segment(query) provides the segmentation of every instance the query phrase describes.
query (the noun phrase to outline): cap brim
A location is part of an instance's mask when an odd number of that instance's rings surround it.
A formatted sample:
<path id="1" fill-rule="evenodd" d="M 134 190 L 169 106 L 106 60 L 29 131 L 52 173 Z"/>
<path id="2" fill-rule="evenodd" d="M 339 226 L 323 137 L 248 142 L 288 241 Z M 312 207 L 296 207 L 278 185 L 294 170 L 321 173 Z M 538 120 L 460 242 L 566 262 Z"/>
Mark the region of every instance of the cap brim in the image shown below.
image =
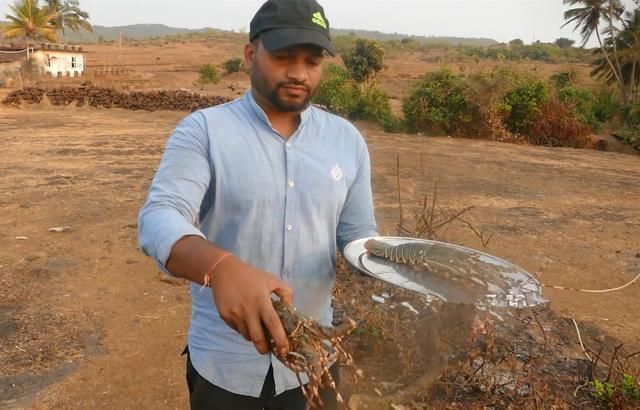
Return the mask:
<path id="1" fill-rule="evenodd" d="M 269 52 L 273 52 L 288 47 L 303 44 L 310 44 L 318 46 L 326 50 L 331 56 L 335 56 L 335 51 L 329 39 L 323 34 L 317 31 L 297 28 L 281 28 L 274 29 L 261 33 L 260 36 L 262 43 Z"/>

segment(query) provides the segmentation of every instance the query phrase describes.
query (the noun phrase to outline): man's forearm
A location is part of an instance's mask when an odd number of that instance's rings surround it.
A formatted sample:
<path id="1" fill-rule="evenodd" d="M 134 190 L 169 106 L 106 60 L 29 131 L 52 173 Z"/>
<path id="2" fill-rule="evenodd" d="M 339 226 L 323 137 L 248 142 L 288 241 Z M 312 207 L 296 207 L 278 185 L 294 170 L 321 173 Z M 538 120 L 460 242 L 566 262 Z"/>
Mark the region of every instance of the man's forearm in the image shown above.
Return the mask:
<path id="1" fill-rule="evenodd" d="M 185 236 L 178 241 L 173 247 L 169 258 L 166 265 L 167 269 L 173 274 L 177 276 L 199 284 L 203 284 L 205 276 L 217 262 L 228 252 L 206 240 L 198 236 Z"/>

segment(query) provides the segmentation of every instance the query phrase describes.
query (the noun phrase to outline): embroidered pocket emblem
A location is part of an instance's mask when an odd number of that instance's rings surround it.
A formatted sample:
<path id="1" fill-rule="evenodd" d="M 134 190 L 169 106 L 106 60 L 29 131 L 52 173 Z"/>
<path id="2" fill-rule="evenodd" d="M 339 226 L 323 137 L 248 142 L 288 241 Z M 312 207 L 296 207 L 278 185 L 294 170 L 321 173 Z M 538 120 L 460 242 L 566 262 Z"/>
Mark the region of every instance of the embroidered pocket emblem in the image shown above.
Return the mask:
<path id="1" fill-rule="evenodd" d="M 338 165 L 335 165 L 331 171 L 331 175 L 336 181 L 340 181 L 342 179 L 343 175 L 343 173 L 341 169 Z"/>

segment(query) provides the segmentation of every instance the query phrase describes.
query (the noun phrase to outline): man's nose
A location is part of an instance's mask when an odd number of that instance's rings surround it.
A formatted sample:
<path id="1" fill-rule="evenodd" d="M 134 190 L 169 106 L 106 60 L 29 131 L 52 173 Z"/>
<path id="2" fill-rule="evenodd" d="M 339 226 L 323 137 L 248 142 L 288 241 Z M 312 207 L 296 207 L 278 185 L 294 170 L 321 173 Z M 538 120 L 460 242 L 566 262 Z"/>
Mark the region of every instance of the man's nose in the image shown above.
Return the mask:
<path id="1" fill-rule="evenodd" d="M 287 73 L 287 77 L 296 81 L 302 83 L 306 82 L 308 78 L 307 69 L 305 62 L 301 59 L 296 59 L 288 66 Z"/>

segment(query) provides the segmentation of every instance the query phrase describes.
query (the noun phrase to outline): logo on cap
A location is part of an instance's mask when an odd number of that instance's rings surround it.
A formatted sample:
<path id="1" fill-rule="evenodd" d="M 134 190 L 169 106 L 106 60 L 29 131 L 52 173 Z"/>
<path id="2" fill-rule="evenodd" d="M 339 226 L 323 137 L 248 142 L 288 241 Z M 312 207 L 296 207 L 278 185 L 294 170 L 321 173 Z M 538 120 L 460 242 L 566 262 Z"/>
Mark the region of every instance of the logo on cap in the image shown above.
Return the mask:
<path id="1" fill-rule="evenodd" d="M 324 28 L 325 29 L 327 29 L 327 24 L 321 13 L 322 12 L 317 12 L 313 14 L 312 22 Z"/>

